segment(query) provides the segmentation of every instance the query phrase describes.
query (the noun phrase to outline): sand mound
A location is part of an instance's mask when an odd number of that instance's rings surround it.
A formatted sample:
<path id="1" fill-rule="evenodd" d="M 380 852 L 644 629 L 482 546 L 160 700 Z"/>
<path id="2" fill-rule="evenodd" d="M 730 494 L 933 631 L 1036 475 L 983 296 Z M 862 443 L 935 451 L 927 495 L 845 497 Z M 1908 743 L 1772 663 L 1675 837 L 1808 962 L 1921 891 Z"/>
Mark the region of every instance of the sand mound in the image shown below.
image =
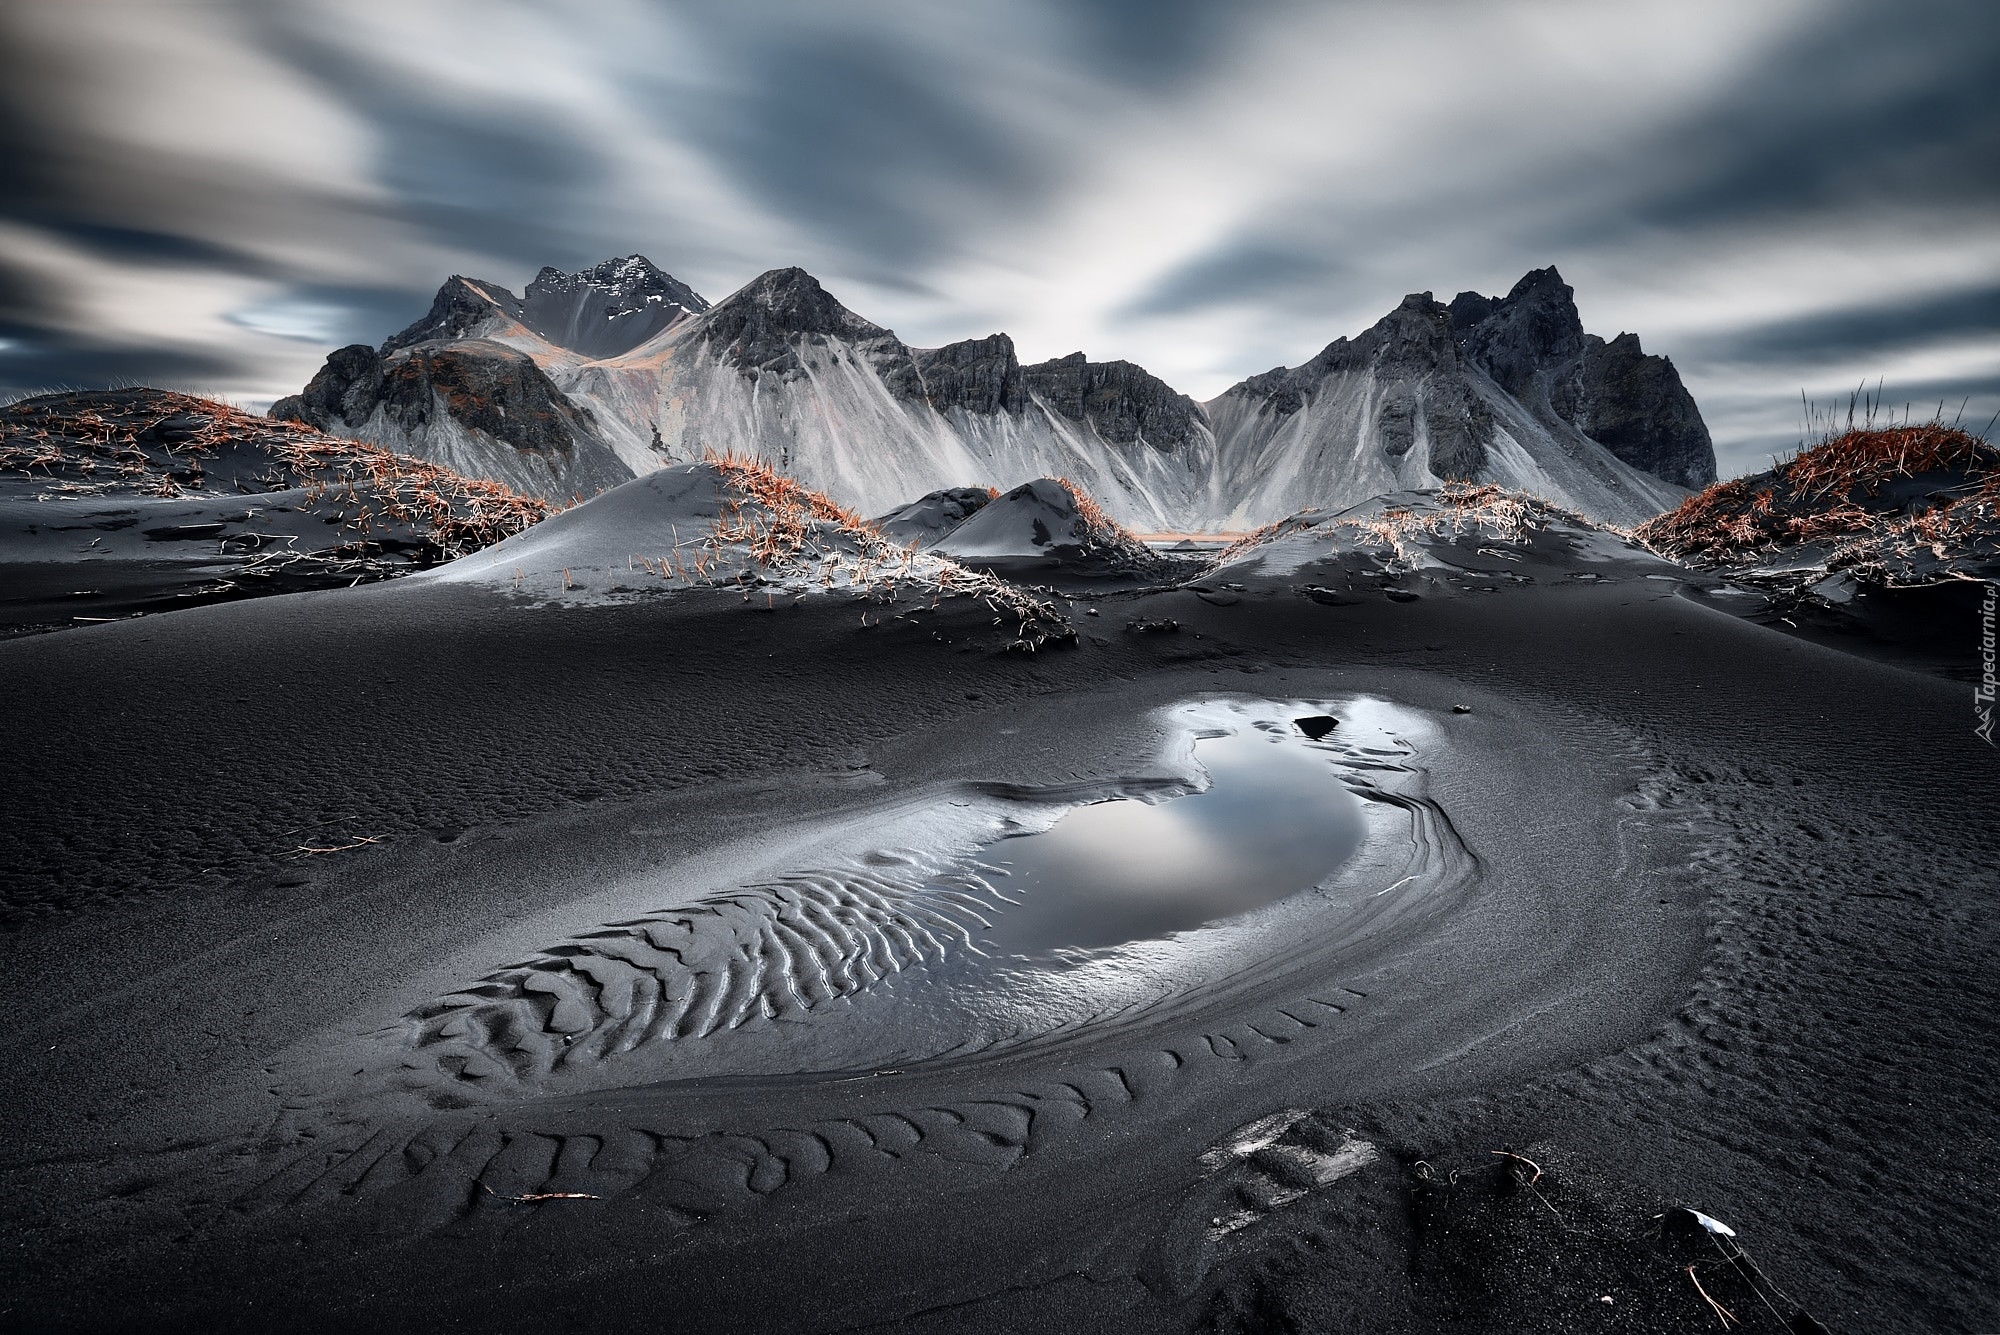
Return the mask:
<path id="1" fill-rule="evenodd" d="M 986 601 L 1016 647 L 1029 650 L 1074 636 L 1059 610 L 998 579 L 890 540 L 861 518 L 761 463 L 726 456 L 672 466 L 600 494 L 543 525 L 435 572 L 430 578 L 449 583 L 483 583 L 570 603 L 602 602 L 673 590 L 729 590 L 771 609 L 807 596 L 841 593 L 887 603 L 962 597 Z"/>
<path id="2" fill-rule="evenodd" d="M 0 409 L 0 560 L 16 568 L 4 620 L 15 629 L 47 627 L 252 594 L 346 585 L 403 574 L 460 557 L 529 527 L 551 507 L 490 482 L 292 423 L 254 417 L 216 402 L 150 389 L 42 395 Z"/>
<path id="3" fill-rule="evenodd" d="M 982 563 L 1006 563 L 1030 560 L 1135 573 L 1152 573 L 1160 567 L 1160 558 L 1131 533 L 1115 522 L 1083 491 L 1062 478 L 1042 478 L 1025 483 L 991 501 L 939 540 L 932 549 L 941 554 Z"/>
<path id="4" fill-rule="evenodd" d="M 1638 529 L 1638 536 L 1664 555 L 1778 591 L 1842 604 L 1860 587 L 1915 588 L 1958 580 L 2000 580 L 2000 449 L 1966 432 L 1934 423 L 1885 429 L 1849 429 L 1757 476 L 1720 482 Z"/>
<path id="5" fill-rule="evenodd" d="M 874 520 L 873 524 L 884 536 L 896 541 L 919 547 L 932 545 L 998 496 L 997 489 L 980 487 L 959 487 L 931 492 Z"/>
<path id="6" fill-rule="evenodd" d="M 1316 565 L 1345 573 L 1346 585 L 1331 590 L 1308 584 L 1304 589 L 1325 601 L 1359 590 L 1353 582 L 1363 577 L 1388 586 L 1420 571 L 1473 580 L 1471 587 L 1486 588 L 1488 579 L 1531 584 L 1537 576 L 1604 578 L 1615 568 L 1642 566 L 1653 572 L 1667 570 L 1667 564 L 1622 534 L 1534 496 L 1490 485 L 1452 484 L 1438 490 L 1399 492 L 1339 511 L 1305 512 L 1251 533 L 1218 554 L 1205 582 L 1288 579 Z M 1426 587 L 1445 592 L 1457 586 L 1431 578 Z"/>

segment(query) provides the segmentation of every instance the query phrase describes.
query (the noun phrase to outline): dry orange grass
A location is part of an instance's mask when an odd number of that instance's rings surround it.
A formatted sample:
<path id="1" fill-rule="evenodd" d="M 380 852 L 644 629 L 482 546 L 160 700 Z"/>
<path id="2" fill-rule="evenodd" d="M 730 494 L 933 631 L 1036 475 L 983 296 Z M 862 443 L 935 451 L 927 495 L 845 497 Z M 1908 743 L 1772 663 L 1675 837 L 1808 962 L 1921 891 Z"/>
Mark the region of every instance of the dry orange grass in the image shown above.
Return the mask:
<path id="1" fill-rule="evenodd" d="M 321 494 L 341 490 L 358 504 L 349 521 L 366 533 L 377 519 L 406 522 L 425 532 L 448 559 L 491 545 L 540 521 L 553 510 L 548 502 L 519 494 L 496 482 L 466 477 L 450 469 L 356 442 L 317 436 L 290 441 L 275 451 L 282 462 Z"/>
<path id="2" fill-rule="evenodd" d="M 1899 535 L 1928 546 L 1971 540 L 2000 500 L 2000 450 L 1966 431 L 1932 422 L 1884 429 L 1850 428 L 1796 455 L 1760 478 L 1724 480 L 1685 500 L 1678 508 L 1641 526 L 1636 535 L 1656 550 L 1678 559 L 1723 563 L 1738 562 L 1800 543 L 1838 544 L 1862 538 L 1895 541 Z M 1910 504 L 1883 501 L 1883 492 L 1895 484 L 1936 475 L 1940 481 L 1934 494 Z"/>
<path id="3" fill-rule="evenodd" d="M 1601 527 L 1542 498 L 1493 484 L 1449 482 L 1433 495 L 1434 508 L 1391 504 L 1374 516 L 1317 516 L 1308 511 L 1268 524 L 1231 544 L 1216 556 L 1216 565 L 1224 565 L 1279 535 L 1323 526 L 1331 538 L 1343 532 L 1363 534 L 1408 559 L 1414 555 L 1407 544 L 1419 535 L 1437 538 L 1475 534 L 1496 542 L 1523 543 L 1555 519 L 1587 527 Z"/>
<path id="4" fill-rule="evenodd" d="M 342 506 L 343 524 L 366 536 L 385 522 L 409 524 L 436 546 L 440 559 L 450 559 L 499 541 L 545 518 L 552 506 L 498 484 L 356 441 L 329 436 L 302 424 L 259 417 L 210 399 L 159 391 L 131 403 L 132 412 L 112 415 L 67 401 L 16 403 L 0 414 L 0 470 L 83 479 L 53 488 L 57 492 L 97 492 L 128 485 L 152 496 L 174 497 L 202 484 L 203 464 L 231 444 L 260 449 L 274 468 L 271 482 L 305 489 L 312 504 L 330 497 Z M 169 420 L 178 425 L 172 444 L 141 439 Z"/>
<path id="5" fill-rule="evenodd" d="M 1965 431 L 1935 422 L 1884 429 L 1852 429 L 1800 454 L 1778 468 L 1778 475 L 1795 491 L 1807 499 L 1851 497 L 1858 491 L 1872 498 L 1889 481 L 1942 471 L 1991 470 L 2000 459 L 1987 443 Z"/>
<path id="6" fill-rule="evenodd" d="M 1137 535 L 1111 517 L 1087 490 L 1065 477 L 1058 476 L 1054 479 L 1070 496 L 1078 517 L 1083 521 L 1090 544 L 1113 553 L 1126 565 L 1142 570 L 1156 567 L 1160 559 Z"/>
<path id="7" fill-rule="evenodd" d="M 1066 477 L 1058 476 L 1056 480 L 1070 496 L 1079 516 L 1084 522 L 1093 541 L 1110 546 L 1144 546 L 1134 534 L 1109 516 L 1089 492 Z"/>
<path id="8" fill-rule="evenodd" d="M 1055 604 L 1033 598 L 1013 585 L 891 540 L 861 516 L 757 458 L 707 450 L 703 458 L 720 473 L 726 492 L 725 508 L 704 540 L 693 572 L 714 585 L 710 570 L 728 562 L 739 548 L 759 567 L 831 589 L 838 580 L 891 603 L 905 590 L 930 596 L 933 606 L 948 596 L 982 600 L 996 615 L 995 625 L 1013 624 L 1008 647 L 1030 653 L 1051 642 L 1072 642 L 1076 634 Z M 689 571 L 677 560 L 673 568 L 661 562 L 662 577 Z M 747 571 L 735 580 L 747 584 Z"/>
<path id="9" fill-rule="evenodd" d="M 878 561 L 906 556 L 907 550 L 885 539 L 871 523 L 819 492 L 810 489 L 759 459 L 707 450 L 703 458 L 720 472 L 730 496 L 712 534 L 719 544 L 744 544 L 758 563 L 776 567 L 803 557 L 824 525 L 845 536 Z"/>
<path id="10" fill-rule="evenodd" d="M 1312 512 L 1303 510 L 1293 515 L 1268 523 L 1242 536 L 1222 549 L 1215 557 L 1215 564 L 1219 566 L 1226 564 L 1283 532 L 1293 529 L 1314 526 L 1303 518 Z"/>

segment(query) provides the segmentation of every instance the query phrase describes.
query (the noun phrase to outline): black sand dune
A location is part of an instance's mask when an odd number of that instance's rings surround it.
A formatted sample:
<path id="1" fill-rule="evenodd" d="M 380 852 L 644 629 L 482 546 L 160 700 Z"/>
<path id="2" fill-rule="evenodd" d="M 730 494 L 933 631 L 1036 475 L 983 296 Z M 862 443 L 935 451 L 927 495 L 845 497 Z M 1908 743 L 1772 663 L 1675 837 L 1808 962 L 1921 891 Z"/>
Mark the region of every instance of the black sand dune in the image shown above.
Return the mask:
<path id="1" fill-rule="evenodd" d="M 1997 1325 L 1993 1022 L 2000 769 L 1961 686 L 1797 640 L 1724 613 L 1648 555 L 1530 516 L 1508 541 L 1467 525 L 1273 534 L 1193 588 L 1074 602 L 1075 646 L 1004 653 L 976 599 L 867 604 L 831 593 L 783 604 L 698 587 L 596 603 L 434 578 L 218 606 L 0 643 L 9 700 L 0 875 L 8 943 L 2 1321 L 15 1329 L 1338 1330 L 1638 1331 L 1748 1329 L 1989 1331 Z M 1067 953 L 995 944 L 986 926 L 1011 914 L 992 839 L 1102 798 L 1197 801 L 1203 726 L 1310 759 L 1376 822 L 1321 886 L 1202 925 Z M 1342 721 L 1310 745 L 1284 730 L 1318 715 Z M 1673 1229 L 1687 1205 L 1735 1230 Z"/>
<path id="2" fill-rule="evenodd" d="M 1663 555 L 1728 580 L 1719 605 L 1770 625 L 1889 662 L 1975 682 L 1983 675 L 1963 651 L 1963 626 L 1976 620 L 2000 572 L 2000 448 L 1941 420 L 1896 426 L 1855 425 L 1850 423 L 1764 473 L 1717 483 L 1641 527 L 1637 534 Z"/>
<path id="3" fill-rule="evenodd" d="M 1112 519 L 1090 497 L 1066 480 L 1045 477 L 1026 482 L 982 505 L 928 545 L 937 554 L 1010 580 L 1077 593 L 1162 585 L 1195 573 L 1199 564 L 1157 553 Z"/>
<path id="4" fill-rule="evenodd" d="M 543 519 L 551 506 L 493 483 L 293 423 L 257 418 L 209 399 L 137 387 L 35 396 L 0 407 L 0 635 L 42 632 L 257 596 L 355 585 L 424 570 L 499 541 Z"/>

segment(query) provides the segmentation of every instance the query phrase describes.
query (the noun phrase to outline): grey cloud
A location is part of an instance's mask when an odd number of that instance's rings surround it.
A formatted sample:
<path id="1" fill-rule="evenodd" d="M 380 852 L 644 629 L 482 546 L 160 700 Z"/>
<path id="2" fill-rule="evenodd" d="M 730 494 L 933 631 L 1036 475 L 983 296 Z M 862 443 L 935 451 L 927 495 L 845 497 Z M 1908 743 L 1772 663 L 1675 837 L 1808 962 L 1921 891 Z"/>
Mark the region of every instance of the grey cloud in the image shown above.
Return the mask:
<path id="1" fill-rule="evenodd" d="M 114 259 L 157 265 L 185 265 L 230 268 L 245 272 L 269 272 L 269 267 L 249 252 L 199 236 L 92 221 L 88 219 L 23 210 L 15 216 L 35 224 L 77 246 Z"/>
<path id="2" fill-rule="evenodd" d="M 262 47 L 314 81 L 373 130 L 378 181 L 391 193 L 398 221 L 426 233 L 441 249 L 511 260 L 532 272 L 545 264 L 573 267 L 605 258 L 577 236 L 577 224 L 610 183 L 592 146 L 557 125 L 537 121 L 526 113 L 473 104 L 427 87 L 385 62 L 372 62 L 326 39 L 326 13 L 311 7 L 265 14 L 254 30 Z"/>
<path id="3" fill-rule="evenodd" d="M 286 308 L 312 311 L 325 329 L 321 342 L 339 345 L 357 342 L 379 344 L 388 334 L 406 327 L 429 309 L 430 292 L 386 287 L 301 283 L 287 285 L 279 295 L 263 304 L 275 322 Z M 255 328 L 257 322 L 246 318 L 243 322 Z"/>
<path id="4" fill-rule="evenodd" d="M 1281 306 L 1318 304 L 1320 294 L 1334 280 L 1350 272 L 1349 267 L 1324 251 L 1309 251 L 1272 241 L 1246 240 L 1224 245 L 1171 273 L 1118 313 L 1128 319 L 1196 311 L 1212 305 L 1264 300 Z"/>
<path id="5" fill-rule="evenodd" d="M 1896 7 L 1842 4 L 1716 97 L 1646 131 L 1612 159 L 1572 157 L 1554 147 L 1537 169 L 1497 191 L 1466 162 L 1413 163 L 1410 170 L 1435 178 L 1413 196 L 1356 206 L 1338 182 L 1322 201 L 1304 200 L 1287 233 L 1233 238 L 1159 283 L 1129 310 L 1133 315 L 1182 312 L 1295 293 L 1299 283 L 1329 285 L 1364 266 L 1332 263 L 1331 244 L 1358 251 L 1391 248 L 1400 262 L 1414 248 L 1434 275 L 1471 263 L 1499 277 L 1573 256 L 1722 228 L 1760 227 L 1778 236 L 1822 223 L 1831 214 L 1878 209 L 1916 218 L 1952 206 L 2000 207 L 2000 80 L 2000 10 L 1962 0 L 1916 0 Z M 1407 273 L 1383 280 L 1382 299 L 1407 285 L 1443 286 L 1436 276 Z M 1298 225 L 1314 211 L 1326 219 L 1318 229 Z"/>
<path id="6" fill-rule="evenodd" d="M 1174 0 L 1004 0 L 972 10 L 881 0 L 833 9 L 785 0 L 736 5 L 637 4 L 590 45 L 487 51 L 496 85 L 523 95 L 488 99 L 418 71 L 452 53 L 372 49 L 330 0 L 229 4 L 243 62 L 271 60 L 360 128 L 374 147 L 366 191 L 314 190 L 312 173 L 215 175 L 203 141 L 165 149 L 87 125 L 82 57 L 109 10 L 33 0 L 59 27 L 52 45 L 0 14 L 0 229 L 12 224 L 124 272 L 256 285 L 258 305 L 225 314 L 242 339 L 103 348 L 76 327 L 74 276 L 0 253 L 0 387 L 102 377 L 274 379 L 313 335 L 373 342 L 418 313 L 450 267 L 518 286 L 542 263 L 571 268 L 638 249 L 716 298 L 764 267 L 805 263 L 876 321 L 959 338 L 1011 323 L 1001 282 L 970 295 L 964 274 L 1016 273 L 1034 291 L 1036 249 L 1135 153 L 1164 151 L 1147 132 L 1192 105 L 1224 106 L 1251 36 L 1333 31 L 1365 44 L 1367 22 L 1312 28 L 1323 7 Z M 1981 0 L 1916 0 L 1910 5 L 1828 4 L 1732 79 L 1637 122 L 1615 152 L 1582 155 L 1488 101 L 1514 72 L 1458 61 L 1459 83 L 1411 83 L 1429 105 L 1491 107 L 1496 130 L 1541 151 L 1507 174 L 1487 170 L 1477 132 L 1415 161 L 1377 156 L 1370 180 L 1280 161 L 1252 188 L 1261 199 L 1207 249 L 1134 286 L 1107 283 L 1094 330 L 1037 337 L 1102 340 L 1116 356 L 1146 345 L 1206 374 L 1242 376 L 1355 332 L 1410 290 L 1504 289 L 1524 270 L 1556 262 L 1578 285 L 1587 325 L 1682 258 L 1697 271 L 1708 247 L 1783 251 L 1790 238 L 1871 217 L 1921 248 L 1935 219 L 2000 215 L 2000 15 Z M 1691 377 L 1726 455 L 1765 441 L 1819 367 L 1872 358 L 1907 365 L 1909 349 L 1994 329 L 2000 272 L 1900 302 L 1827 293 L 1835 314 L 1775 319 L 1734 310 L 1642 338 L 1689 369 L 1717 368 L 1713 392 Z M 585 86 L 700 171 L 642 182 L 602 111 L 567 106 L 558 89 Z M 1410 109 L 1385 104 L 1325 135 L 1387 142 Z M 1464 55 L 1452 5 L 1436 6 L 1436 51 Z M 1328 49 L 1327 78 L 1354 77 L 1368 49 Z M 263 242 L 310 234 L 326 263 Z M 1633 9 L 1626 55 L 1648 40 L 1647 10 Z M 1176 200 L 1162 193 L 1158 217 L 1171 230 Z M 1117 265 L 1115 231 L 1092 242 Z M 1190 175 L 1188 197 L 1221 187 Z M 564 21 L 532 6 L 505 14 Z M 317 144 L 296 147 L 308 170 Z"/>
<path id="7" fill-rule="evenodd" d="M 196 392 L 217 379 L 239 374 L 246 368 L 228 357 L 160 348 L 98 348 L 38 332 L 33 342 L 17 342 L 5 325 L 0 325 L 0 350 L 0 402 L 11 401 L 22 396 L 65 389 L 113 387 L 134 384 Z"/>
<path id="8" fill-rule="evenodd" d="M 1885 356 L 1900 348 L 1968 334 L 1989 333 L 2000 337 L 2000 285 L 1973 291 L 1947 294 L 1922 301 L 1844 309 L 1810 317 L 1768 324 L 1703 339 L 1698 355 L 1703 362 L 1796 364 L 1812 356 L 1837 361 L 1870 354 Z"/>
<path id="9" fill-rule="evenodd" d="M 1221 6 L 1208 0 L 1079 0 L 1058 11 L 1073 27 L 1091 66 L 1109 77 L 1154 90 L 1177 86 L 1201 69 L 1226 42 L 1230 26 L 1252 10 L 1276 11 L 1282 7 L 1264 2 Z"/>
<path id="10" fill-rule="evenodd" d="M 1634 220 L 1643 225 L 1698 225 L 1733 216 L 1791 215 L 1868 201 L 1929 206 L 2000 201 L 2000 84 L 1991 76 L 2000 63 L 2000 14 L 1982 0 L 1911 0 L 1897 5 L 1846 4 L 1717 101 L 1699 110 L 1634 155 L 1643 172 L 1667 187 L 1634 201 Z"/>
<path id="11" fill-rule="evenodd" d="M 741 52 L 743 83 L 681 122 L 712 157 L 770 207 L 832 234 L 842 245 L 874 260 L 920 264 L 954 241 L 941 227 L 934 201 L 968 194 L 995 202 L 1036 186 L 1034 165 L 1003 130 L 972 111 L 934 72 L 914 65 L 895 51 L 836 34 L 787 35 Z"/>

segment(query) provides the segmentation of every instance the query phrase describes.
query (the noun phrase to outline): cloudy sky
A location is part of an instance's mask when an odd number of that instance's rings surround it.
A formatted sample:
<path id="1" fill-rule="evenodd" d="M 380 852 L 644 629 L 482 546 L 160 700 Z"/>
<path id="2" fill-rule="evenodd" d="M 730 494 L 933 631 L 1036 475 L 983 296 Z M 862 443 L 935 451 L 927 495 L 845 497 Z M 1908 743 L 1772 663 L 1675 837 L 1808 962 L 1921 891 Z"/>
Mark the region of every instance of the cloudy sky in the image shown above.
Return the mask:
<path id="1" fill-rule="evenodd" d="M 1988 0 L 1518 0 L 1289 3 L 1239 0 L 7 0 L 0 26 L 0 393 L 134 381 L 219 392 L 256 405 L 301 386 L 332 346 L 381 338 L 416 316 L 452 271 L 521 286 L 537 270 L 639 251 L 715 300 L 769 267 L 803 264 L 849 306 L 921 346 L 1006 329 L 1029 360 L 1071 352 L 1136 360 L 1198 398 L 1368 326 L 1407 292 L 1505 291 L 1528 267 L 1559 265 L 1592 332 L 1632 330 L 1679 365 L 1713 428 L 1725 473 L 1755 469 L 1798 441 L 1802 396 L 1842 404 L 1857 384 L 1984 424 L 2000 406 L 2000 7 Z"/>

